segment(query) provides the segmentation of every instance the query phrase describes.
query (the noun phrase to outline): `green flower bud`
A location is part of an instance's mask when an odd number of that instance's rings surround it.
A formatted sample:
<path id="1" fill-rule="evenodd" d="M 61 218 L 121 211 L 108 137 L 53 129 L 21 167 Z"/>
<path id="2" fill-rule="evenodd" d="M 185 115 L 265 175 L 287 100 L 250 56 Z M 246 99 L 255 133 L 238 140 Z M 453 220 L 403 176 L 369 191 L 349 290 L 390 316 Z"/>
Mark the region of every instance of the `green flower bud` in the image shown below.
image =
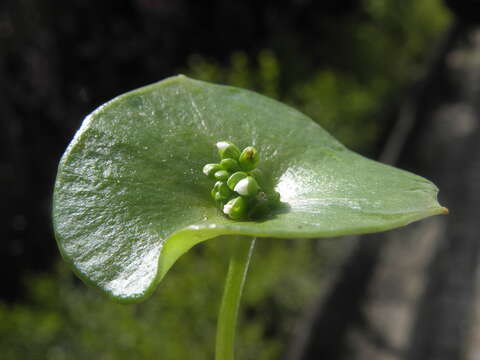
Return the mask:
<path id="1" fill-rule="evenodd" d="M 240 155 L 240 151 L 237 146 L 230 142 L 225 141 L 221 141 L 216 143 L 217 148 L 221 159 L 231 158 L 232 159 L 238 159 Z"/>
<path id="2" fill-rule="evenodd" d="M 254 169 L 258 163 L 260 159 L 259 160 L 259 155 L 257 151 L 254 147 L 249 146 L 244 149 L 240 155 L 239 160 L 240 165 L 243 170 L 245 171 L 249 171 Z"/>
<path id="3" fill-rule="evenodd" d="M 217 181 L 211 191 L 211 195 L 217 207 L 223 211 L 230 219 L 237 220 L 264 218 L 280 203 L 280 194 L 272 189 L 265 180 L 264 176 L 260 170 L 255 168 L 259 161 L 259 155 L 256 149 L 251 146 L 247 147 L 241 152 L 233 143 L 225 141 L 221 141 L 216 144 L 222 161 L 218 164 L 208 164 L 204 166 L 203 171 L 207 176 Z"/>
<path id="4" fill-rule="evenodd" d="M 214 199 L 216 204 L 219 208 L 223 209 L 223 208 L 227 202 L 227 200 L 222 198 L 221 194 L 217 192 L 218 193 L 215 193 Z"/>
<path id="5" fill-rule="evenodd" d="M 210 178 L 214 179 L 215 178 L 214 175 L 217 171 L 222 170 L 222 166 L 221 168 L 220 164 L 206 164 L 203 168 L 203 173 Z"/>
<path id="6" fill-rule="evenodd" d="M 247 176 L 247 177 L 238 181 L 234 188 L 234 191 L 241 195 L 246 196 L 254 196 L 258 193 L 259 189 L 259 186 L 257 182 L 253 177 L 249 176 Z"/>
<path id="7" fill-rule="evenodd" d="M 235 172 L 239 170 L 240 168 L 238 161 L 230 158 L 226 158 L 226 159 L 221 160 L 220 165 L 223 169 L 228 171 L 231 172 Z"/>
<path id="8" fill-rule="evenodd" d="M 274 192 L 269 196 L 270 203 L 275 204 L 280 202 L 280 193 L 276 191 L 272 191 Z"/>
<path id="9" fill-rule="evenodd" d="M 227 184 L 230 189 L 233 190 L 238 182 L 248 176 L 246 173 L 242 172 L 236 172 L 230 176 L 227 181 Z"/>
<path id="10" fill-rule="evenodd" d="M 223 208 L 223 212 L 232 219 L 234 220 L 238 220 L 243 219 L 246 217 L 248 210 L 248 201 L 244 198 L 240 196 L 229 201 L 225 204 Z"/>
<path id="11" fill-rule="evenodd" d="M 223 181 L 228 179 L 230 175 L 228 171 L 224 170 L 219 170 L 214 173 L 214 177 L 216 180 Z"/>
<path id="12" fill-rule="evenodd" d="M 213 191 L 221 196 L 221 198 L 227 201 L 231 199 L 233 197 L 234 193 L 227 185 L 227 183 L 223 181 L 217 181 L 212 191 Z"/>
<path id="13" fill-rule="evenodd" d="M 218 181 L 214 184 L 213 191 L 218 192 L 219 189 L 222 183 L 222 181 Z"/>

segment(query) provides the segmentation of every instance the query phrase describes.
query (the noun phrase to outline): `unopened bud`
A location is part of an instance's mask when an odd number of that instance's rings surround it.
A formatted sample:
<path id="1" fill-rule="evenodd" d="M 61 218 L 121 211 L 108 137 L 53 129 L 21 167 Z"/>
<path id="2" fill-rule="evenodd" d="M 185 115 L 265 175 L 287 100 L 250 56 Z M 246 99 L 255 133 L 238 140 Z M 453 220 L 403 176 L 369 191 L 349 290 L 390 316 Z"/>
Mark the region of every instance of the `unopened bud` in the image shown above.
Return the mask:
<path id="1" fill-rule="evenodd" d="M 240 151 L 238 147 L 233 144 L 233 143 L 225 141 L 221 141 L 216 143 L 217 148 L 221 159 L 231 158 L 232 159 L 238 159 L 240 155 Z"/>
<path id="2" fill-rule="evenodd" d="M 214 177 L 216 180 L 223 181 L 228 179 L 230 175 L 226 170 L 220 170 L 215 172 Z"/>
<path id="3" fill-rule="evenodd" d="M 254 196 L 257 194 L 259 190 L 259 186 L 257 182 L 253 177 L 249 176 L 243 179 L 242 179 L 235 185 L 234 190 L 236 192 L 241 195 L 246 196 Z"/>
<path id="4" fill-rule="evenodd" d="M 214 175 L 217 171 L 222 170 L 222 166 L 221 168 L 220 164 L 206 164 L 203 168 L 203 173 L 210 178 L 214 179 L 215 177 Z"/>
<path id="5" fill-rule="evenodd" d="M 253 147 L 250 146 L 245 148 L 242 152 L 239 157 L 239 163 L 242 169 L 242 170 L 247 171 L 253 170 L 255 168 L 259 161 L 259 156 L 257 150 Z"/>
<path id="6" fill-rule="evenodd" d="M 236 172 L 230 176 L 227 181 L 227 184 L 230 189 L 233 190 L 238 182 L 248 176 L 246 173 L 242 172 Z"/>
<path id="7" fill-rule="evenodd" d="M 235 172 L 239 170 L 240 168 L 238 161 L 234 159 L 230 158 L 226 158 L 226 159 L 221 160 L 220 165 L 224 170 L 231 172 Z"/>
<path id="8" fill-rule="evenodd" d="M 244 198 L 240 196 L 231 200 L 225 204 L 223 208 L 223 212 L 232 219 L 235 220 L 245 219 L 247 214 L 248 208 L 248 201 Z"/>
<path id="9" fill-rule="evenodd" d="M 232 190 L 227 186 L 226 182 L 222 181 L 217 181 L 217 182 L 214 187 L 213 190 L 214 191 L 218 194 L 225 200 L 227 201 L 231 199 L 231 198 L 234 194 Z"/>

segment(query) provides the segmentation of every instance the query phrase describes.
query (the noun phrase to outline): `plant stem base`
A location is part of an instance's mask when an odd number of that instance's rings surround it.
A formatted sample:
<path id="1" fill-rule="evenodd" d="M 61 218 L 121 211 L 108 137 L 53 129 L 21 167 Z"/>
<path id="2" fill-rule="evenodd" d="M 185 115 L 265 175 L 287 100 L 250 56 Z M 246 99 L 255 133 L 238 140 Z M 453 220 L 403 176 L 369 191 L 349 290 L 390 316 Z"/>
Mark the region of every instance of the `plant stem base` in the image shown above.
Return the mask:
<path id="1" fill-rule="evenodd" d="M 216 338 L 216 360 L 234 360 L 234 345 L 236 326 L 240 301 L 247 273 L 250 260 L 255 244 L 255 238 L 242 236 L 239 236 L 234 239 L 233 251 L 231 256 L 223 295 L 219 313 Z"/>

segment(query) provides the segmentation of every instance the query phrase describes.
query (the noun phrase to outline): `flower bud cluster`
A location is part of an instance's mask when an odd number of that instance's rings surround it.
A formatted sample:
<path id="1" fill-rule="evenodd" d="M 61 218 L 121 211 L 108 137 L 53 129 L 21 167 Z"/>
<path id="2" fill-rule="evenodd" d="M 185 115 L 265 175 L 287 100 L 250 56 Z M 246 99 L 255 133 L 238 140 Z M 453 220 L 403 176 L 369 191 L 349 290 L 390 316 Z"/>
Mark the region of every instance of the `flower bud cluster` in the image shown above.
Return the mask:
<path id="1" fill-rule="evenodd" d="M 256 167 L 259 161 L 259 155 L 256 149 L 250 146 L 241 151 L 237 146 L 230 142 L 222 141 L 216 144 L 221 161 L 220 163 L 208 164 L 203 167 L 203 173 L 210 178 L 217 181 L 211 191 L 211 195 L 219 209 L 230 218 L 234 220 L 241 220 L 257 218 L 266 214 L 270 208 L 279 202 L 279 194 L 274 191 L 268 194 L 260 186 L 262 174 Z"/>

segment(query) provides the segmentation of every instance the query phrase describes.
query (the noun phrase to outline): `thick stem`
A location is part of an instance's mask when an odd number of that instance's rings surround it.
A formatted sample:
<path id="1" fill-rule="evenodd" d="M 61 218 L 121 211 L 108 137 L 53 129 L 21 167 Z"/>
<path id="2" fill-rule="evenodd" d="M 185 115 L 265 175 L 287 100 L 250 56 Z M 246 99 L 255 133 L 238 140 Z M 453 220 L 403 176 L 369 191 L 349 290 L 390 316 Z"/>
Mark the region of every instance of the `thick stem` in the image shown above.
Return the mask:
<path id="1" fill-rule="evenodd" d="M 239 305 L 248 268 L 255 242 L 255 238 L 238 236 L 234 240 L 233 251 L 231 256 L 223 295 L 218 318 L 216 341 L 216 360 L 234 360 L 234 344 L 236 327 Z"/>

